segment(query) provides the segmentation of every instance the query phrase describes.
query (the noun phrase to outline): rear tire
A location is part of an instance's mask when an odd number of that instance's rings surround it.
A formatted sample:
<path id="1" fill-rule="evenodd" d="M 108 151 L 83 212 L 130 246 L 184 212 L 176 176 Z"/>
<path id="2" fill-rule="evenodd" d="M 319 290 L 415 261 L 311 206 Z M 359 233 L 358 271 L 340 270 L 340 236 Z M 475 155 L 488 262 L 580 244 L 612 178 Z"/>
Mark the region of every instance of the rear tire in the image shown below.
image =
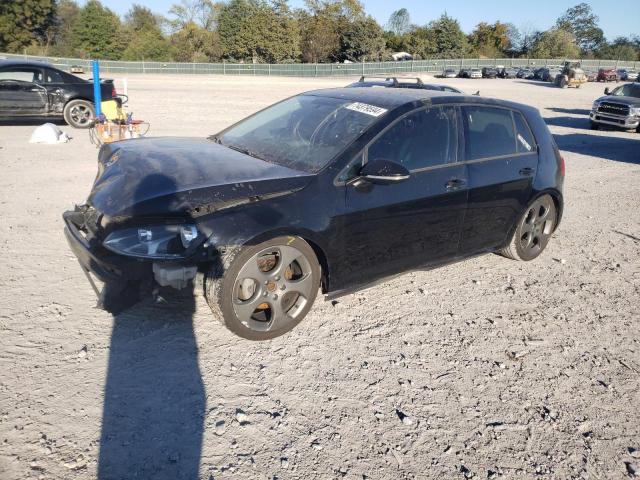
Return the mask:
<path id="1" fill-rule="evenodd" d="M 65 122 L 74 128 L 83 129 L 90 128 L 95 118 L 95 109 L 93 103 L 89 101 L 80 99 L 76 99 L 68 102 L 65 106 L 63 112 Z"/>
<path id="2" fill-rule="evenodd" d="M 213 314 L 219 319 L 224 326 L 237 335 L 248 340 L 267 340 L 285 334 L 301 322 L 311 308 L 316 298 L 320 284 L 321 270 L 314 252 L 308 243 L 298 237 L 286 236 L 275 238 L 257 245 L 234 248 L 225 254 L 218 265 L 215 265 L 205 277 L 204 294 Z"/>
<path id="3" fill-rule="evenodd" d="M 498 253 L 507 258 L 514 260 L 529 261 L 534 259 L 539 256 L 546 247 L 551 236 L 555 228 L 557 220 L 557 211 L 553 199 L 550 195 L 546 194 L 535 199 L 525 210 L 518 222 L 508 246 L 500 250 Z"/>

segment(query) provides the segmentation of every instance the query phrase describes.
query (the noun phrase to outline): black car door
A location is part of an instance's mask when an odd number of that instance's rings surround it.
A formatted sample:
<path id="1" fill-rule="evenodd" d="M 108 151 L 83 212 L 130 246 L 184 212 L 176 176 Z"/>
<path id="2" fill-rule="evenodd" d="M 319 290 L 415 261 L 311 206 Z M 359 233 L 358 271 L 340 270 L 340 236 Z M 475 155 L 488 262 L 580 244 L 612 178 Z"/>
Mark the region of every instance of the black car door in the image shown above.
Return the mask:
<path id="1" fill-rule="evenodd" d="M 4 114 L 27 115 L 36 115 L 48 112 L 48 96 L 47 91 L 42 85 L 42 70 L 38 68 L 26 67 L 10 67 L 0 70 L 0 112 Z"/>
<path id="2" fill-rule="evenodd" d="M 345 186 L 345 210 L 342 216 L 341 238 L 337 239 L 342 254 L 333 275 L 337 289 L 362 284 L 380 277 L 452 257 L 457 254 L 461 224 L 467 200 L 467 174 L 465 165 L 457 163 L 458 143 L 457 113 L 454 106 L 420 108 L 402 117 L 388 127 L 371 142 L 364 152 L 363 161 L 389 160 L 402 164 L 410 171 L 410 177 L 401 183 L 382 185 L 364 183 L 357 185 L 348 182 Z"/>
<path id="3" fill-rule="evenodd" d="M 462 110 L 464 133 L 465 159 L 468 165 L 469 185 L 468 205 L 463 227 L 460 245 L 461 253 L 466 254 L 493 249 L 504 244 L 511 229 L 530 198 L 538 161 L 538 150 L 533 136 L 523 116 L 518 112 L 504 108 L 481 106 L 464 106 Z"/>

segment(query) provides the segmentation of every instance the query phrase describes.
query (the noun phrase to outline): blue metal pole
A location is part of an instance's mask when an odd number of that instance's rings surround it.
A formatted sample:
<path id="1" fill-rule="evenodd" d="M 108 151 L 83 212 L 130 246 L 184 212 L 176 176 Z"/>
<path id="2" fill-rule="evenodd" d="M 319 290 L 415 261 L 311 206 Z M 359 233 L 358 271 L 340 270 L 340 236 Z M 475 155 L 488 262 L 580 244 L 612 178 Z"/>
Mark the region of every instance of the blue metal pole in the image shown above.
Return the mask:
<path id="1" fill-rule="evenodd" d="M 101 91 L 100 84 L 99 67 L 99 63 L 96 59 L 92 61 L 93 69 L 93 76 L 94 98 L 95 112 L 97 118 L 101 113 Z"/>

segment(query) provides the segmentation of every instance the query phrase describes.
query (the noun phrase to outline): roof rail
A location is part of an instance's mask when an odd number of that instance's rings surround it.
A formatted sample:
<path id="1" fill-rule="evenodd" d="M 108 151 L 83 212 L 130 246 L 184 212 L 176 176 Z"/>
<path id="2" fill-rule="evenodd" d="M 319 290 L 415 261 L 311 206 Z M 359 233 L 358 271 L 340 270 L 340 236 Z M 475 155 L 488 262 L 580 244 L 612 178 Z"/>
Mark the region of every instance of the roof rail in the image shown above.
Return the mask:
<path id="1" fill-rule="evenodd" d="M 363 82 L 367 79 L 373 79 L 377 78 L 380 79 L 384 79 L 387 81 L 392 81 L 395 87 L 400 83 L 398 77 L 393 76 L 377 75 L 361 75 L 359 82 Z M 418 85 L 423 85 L 422 79 L 418 77 L 400 77 L 400 80 L 415 80 Z"/>

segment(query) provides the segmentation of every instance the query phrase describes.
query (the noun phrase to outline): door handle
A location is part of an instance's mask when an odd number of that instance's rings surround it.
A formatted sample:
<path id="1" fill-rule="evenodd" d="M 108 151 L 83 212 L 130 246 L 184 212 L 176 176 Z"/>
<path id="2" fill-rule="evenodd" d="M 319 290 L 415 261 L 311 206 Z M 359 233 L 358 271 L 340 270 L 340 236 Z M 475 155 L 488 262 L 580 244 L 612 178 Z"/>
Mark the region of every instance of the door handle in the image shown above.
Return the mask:
<path id="1" fill-rule="evenodd" d="M 530 176 L 534 173 L 534 169 L 530 167 L 526 167 L 524 168 L 523 168 L 519 171 L 520 175 L 525 176 Z"/>
<path id="2" fill-rule="evenodd" d="M 456 190 L 466 185 L 466 181 L 461 179 L 451 179 L 445 184 L 445 188 L 448 190 Z"/>

